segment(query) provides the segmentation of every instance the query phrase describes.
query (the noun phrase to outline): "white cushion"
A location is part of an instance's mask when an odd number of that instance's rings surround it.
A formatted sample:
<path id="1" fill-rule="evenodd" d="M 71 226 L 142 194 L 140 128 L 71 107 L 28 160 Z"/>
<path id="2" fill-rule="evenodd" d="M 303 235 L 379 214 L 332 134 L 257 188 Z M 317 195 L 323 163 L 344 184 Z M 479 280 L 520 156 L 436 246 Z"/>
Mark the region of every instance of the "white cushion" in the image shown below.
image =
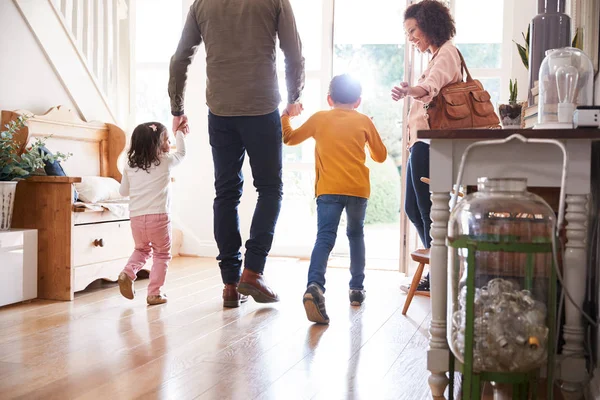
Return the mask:
<path id="1" fill-rule="evenodd" d="M 108 177 L 88 176 L 82 177 L 82 181 L 74 184 L 79 194 L 79 200 L 88 203 L 97 203 L 105 201 L 116 200 L 124 198 L 119 194 L 120 183 L 113 178 Z"/>

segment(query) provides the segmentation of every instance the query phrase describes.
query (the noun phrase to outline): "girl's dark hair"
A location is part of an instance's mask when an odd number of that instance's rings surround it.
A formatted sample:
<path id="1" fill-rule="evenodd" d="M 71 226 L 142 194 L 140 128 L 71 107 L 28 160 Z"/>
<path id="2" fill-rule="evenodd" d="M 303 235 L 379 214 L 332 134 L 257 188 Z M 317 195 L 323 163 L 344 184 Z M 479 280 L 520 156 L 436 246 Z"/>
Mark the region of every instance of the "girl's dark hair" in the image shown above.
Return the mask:
<path id="1" fill-rule="evenodd" d="M 443 4 L 436 0 L 424 0 L 408 7 L 405 12 L 404 17 L 405 21 L 412 18 L 416 20 L 419 28 L 435 46 L 440 46 L 455 36 L 456 32 L 454 21 L 448 8 Z"/>
<path id="2" fill-rule="evenodd" d="M 138 168 L 148 172 L 149 168 L 154 165 L 158 166 L 160 163 L 160 157 L 162 153 L 160 147 L 162 134 L 168 130 L 164 125 L 158 122 L 149 122 L 138 125 L 133 131 L 131 139 L 131 145 L 128 154 L 128 165 L 132 168 Z"/>

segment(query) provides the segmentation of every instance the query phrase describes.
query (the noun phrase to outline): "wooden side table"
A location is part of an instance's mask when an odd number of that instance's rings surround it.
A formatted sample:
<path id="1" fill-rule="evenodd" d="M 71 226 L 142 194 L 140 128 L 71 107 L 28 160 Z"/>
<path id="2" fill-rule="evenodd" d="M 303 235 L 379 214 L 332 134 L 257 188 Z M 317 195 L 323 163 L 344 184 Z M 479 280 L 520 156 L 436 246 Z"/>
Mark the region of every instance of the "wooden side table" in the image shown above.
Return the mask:
<path id="1" fill-rule="evenodd" d="M 517 133 L 527 138 L 557 139 L 565 144 L 568 157 L 566 189 L 566 230 L 567 240 L 563 263 L 565 285 L 579 307 L 583 306 L 586 284 L 588 198 L 591 186 L 591 153 L 592 141 L 600 139 L 600 129 L 528 130 L 438 130 L 418 131 L 418 138 L 431 139 L 430 156 L 430 190 L 432 194 L 432 238 L 430 274 L 432 315 L 427 365 L 430 372 L 429 382 L 433 396 L 442 396 L 448 383 L 448 373 L 449 350 L 446 338 L 447 324 L 447 258 L 448 252 L 445 241 L 448 229 L 450 192 L 457 177 L 462 155 L 467 147 L 474 142 L 493 139 L 503 139 Z M 462 185 L 475 185 L 478 177 L 508 178 L 513 177 L 527 177 L 529 187 L 560 187 L 563 156 L 559 148 L 548 144 L 525 144 L 519 141 L 513 141 L 503 145 L 476 149 L 468 157 Z M 563 328 L 565 343 L 559 356 L 560 368 L 555 375 L 563 381 L 562 390 L 566 398 L 581 398 L 588 375 L 585 358 L 584 339 L 586 333 L 581 313 L 571 302 L 565 301 L 565 324 Z"/>
<path id="2" fill-rule="evenodd" d="M 15 230 L 0 231 L 0 306 L 6 305 L 37 298 L 37 282 L 38 278 L 37 267 L 38 243 L 37 230 L 27 230 L 13 229 Z"/>

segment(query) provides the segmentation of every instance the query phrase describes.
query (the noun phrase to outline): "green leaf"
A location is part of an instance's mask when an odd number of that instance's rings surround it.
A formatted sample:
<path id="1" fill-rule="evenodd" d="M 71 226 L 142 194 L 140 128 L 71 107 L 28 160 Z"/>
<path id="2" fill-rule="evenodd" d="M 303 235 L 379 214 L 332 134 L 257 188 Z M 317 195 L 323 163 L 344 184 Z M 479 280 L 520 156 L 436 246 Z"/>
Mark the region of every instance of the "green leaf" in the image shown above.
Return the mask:
<path id="1" fill-rule="evenodd" d="M 531 25 L 528 25 L 527 31 L 525 35 L 525 33 L 521 33 L 523 38 L 525 42 L 524 46 L 520 44 L 513 40 L 513 41 L 517 47 L 518 52 L 520 57 L 521 57 L 522 62 L 526 69 L 529 69 L 529 65 L 528 61 L 529 57 L 529 47 L 530 29 Z"/>
<path id="2" fill-rule="evenodd" d="M 517 49 L 518 47 L 518 52 L 525 67 L 527 69 L 529 68 L 528 59 L 528 51 L 521 45 L 517 43 L 516 42 Z"/>
<path id="3" fill-rule="evenodd" d="M 26 170 L 20 167 L 15 167 L 13 170 L 14 173 L 19 176 L 25 176 L 29 175 L 29 172 Z"/>
<path id="4" fill-rule="evenodd" d="M 39 151 L 39 147 L 43 146 L 46 138 L 37 138 L 22 154 L 18 154 L 20 148 L 13 138 L 16 133 L 25 126 L 29 115 L 23 115 L 8 123 L 5 131 L 0 132 L 0 163 L 1 167 L 0 176 L 0 181 L 9 181 L 17 179 L 22 179 L 32 174 L 37 172 L 44 167 L 44 160 L 62 160 L 68 157 L 60 153 L 53 157 L 43 156 Z"/>
<path id="5" fill-rule="evenodd" d="M 572 41 L 572 47 L 577 48 L 581 50 L 583 50 L 583 34 L 581 28 L 577 28 L 576 31 L 575 35 Z"/>

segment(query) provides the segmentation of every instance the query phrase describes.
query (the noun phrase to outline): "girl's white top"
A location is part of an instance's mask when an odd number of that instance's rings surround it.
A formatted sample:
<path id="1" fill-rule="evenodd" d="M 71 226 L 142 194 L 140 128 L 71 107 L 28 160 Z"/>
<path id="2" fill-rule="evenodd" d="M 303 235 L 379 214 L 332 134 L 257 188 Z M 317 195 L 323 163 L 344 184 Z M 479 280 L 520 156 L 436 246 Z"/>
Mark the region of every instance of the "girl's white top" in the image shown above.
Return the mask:
<path id="1" fill-rule="evenodd" d="M 145 215 L 169 213 L 171 206 L 170 192 L 171 170 L 185 159 L 186 150 L 184 136 L 181 131 L 177 131 L 176 136 L 176 152 L 171 154 L 165 153 L 160 159 L 159 165 L 152 165 L 147 171 L 137 168 L 132 168 L 127 165 L 123 173 L 120 189 L 120 194 L 124 196 L 129 196 L 130 200 L 129 205 L 130 217 L 133 217 Z"/>

